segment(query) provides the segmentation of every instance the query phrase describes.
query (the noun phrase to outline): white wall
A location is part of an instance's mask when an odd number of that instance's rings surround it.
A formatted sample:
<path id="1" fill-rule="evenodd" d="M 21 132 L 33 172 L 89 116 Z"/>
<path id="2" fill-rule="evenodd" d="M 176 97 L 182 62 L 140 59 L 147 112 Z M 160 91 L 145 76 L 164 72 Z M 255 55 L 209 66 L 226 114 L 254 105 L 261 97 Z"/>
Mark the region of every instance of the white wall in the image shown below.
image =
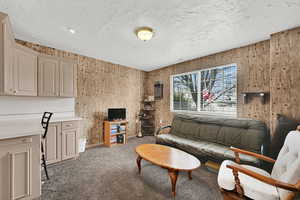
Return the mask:
<path id="1" fill-rule="evenodd" d="M 55 112 L 54 117 L 65 117 L 74 116 L 75 102 L 74 98 L 66 98 L 44 97 L 20 97 L 0 96 L 0 120 L 6 119 L 25 118 L 32 118 L 41 117 L 44 111 Z"/>

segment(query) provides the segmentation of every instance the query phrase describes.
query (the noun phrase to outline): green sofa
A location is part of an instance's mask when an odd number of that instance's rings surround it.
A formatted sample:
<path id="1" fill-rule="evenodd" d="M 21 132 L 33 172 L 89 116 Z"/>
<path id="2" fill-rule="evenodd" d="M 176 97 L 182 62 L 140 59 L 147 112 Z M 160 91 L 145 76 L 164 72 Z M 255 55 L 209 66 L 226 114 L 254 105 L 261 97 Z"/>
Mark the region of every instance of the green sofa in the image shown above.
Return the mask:
<path id="1" fill-rule="evenodd" d="M 266 149 L 269 139 L 269 134 L 266 125 L 262 122 L 257 120 L 240 118 L 223 118 L 186 115 L 178 114 L 174 118 L 171 126 L 163 127 L 157 131 L 156 143 L 171 146 L 180 149 L 196 156 L 203 162 L 210 160 L 217 162 L 230 159 L 234 160 L 234 153 L 228 148 L 232 146 L 257 153 L 264 154 L 263 149 Z M 255 165 L 257 166 L 261 164 L 259 160 L 253 157 L 241 154 L 240 157 L 242 163 Z M 165 128 L 171 128 L 169 134 L 160 134 L 161 130 Z"/>

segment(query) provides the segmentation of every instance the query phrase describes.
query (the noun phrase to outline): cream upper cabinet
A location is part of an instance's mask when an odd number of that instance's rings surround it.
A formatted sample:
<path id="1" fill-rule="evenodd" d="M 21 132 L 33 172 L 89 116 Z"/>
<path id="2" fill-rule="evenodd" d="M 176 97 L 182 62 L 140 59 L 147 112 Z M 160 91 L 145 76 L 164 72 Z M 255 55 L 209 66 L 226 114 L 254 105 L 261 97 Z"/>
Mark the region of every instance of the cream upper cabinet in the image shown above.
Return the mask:
<path id="1" fill-rule="evenodd" d="M 77 66 L 73 60 L 62 58 L 54 57 L 56 56 L 38 55 L 38 96 L 50 96 L 71 97 L 75 97 L 77 90 Z"/>
<path id="2" fill-rule="evenodd" d="M 9 95 L 32 96 L 37 96 L 37 55 L 38 53 L 28 48 L 21 45 L 15 43 L 15 41 L 9 19 L 6 14 L 0 13 L 0 77 L 0 95 Z"/>
<path id="3" fill-rule="evenodd" d="M 8 16 L 5 14 L 0 12 L 0 95 L 32 96 L 44 96 L 67 97 L 77 97 L 77 66 L 74 60 L 52 56 L 41 55 L 37 52 L 32 50 L 31 49 L 16 43 L 13 34 Z"/>
<path id="4" fill-rule="evenodd" d="M 13 67 L 14 75 L 14 89 L 13 93 L 16 95 L 21 96 L 37 96 L 37 57 L 38 53 L 28 48 L 18 44 L 17 43 L 15 47 L 14 64 L 14 69 Z"/>
<path id="5" fill-rule="evenodd" d="M 56 57 L 46 56 L 40 55 L 38 58 L 38 96 L 59 96 L 59 61 Z"/>
<path id="6" fill-rule="evenodd" d="M 14 75 L 13 70 L 14 54 L 15 42 L 11 26 L 7 15 L 0 12 L 0 95 L 13 95 L 14 87 Z"/>
<path id="7" fill-rule="evenodd" d="M 60 62 L 60 96 L 65 97 L 74 97 L 76 96 L 77 88 L 76 80 L 77 78 L 77 71 L 76 66 L 73 60 L 61 59 Z"/>

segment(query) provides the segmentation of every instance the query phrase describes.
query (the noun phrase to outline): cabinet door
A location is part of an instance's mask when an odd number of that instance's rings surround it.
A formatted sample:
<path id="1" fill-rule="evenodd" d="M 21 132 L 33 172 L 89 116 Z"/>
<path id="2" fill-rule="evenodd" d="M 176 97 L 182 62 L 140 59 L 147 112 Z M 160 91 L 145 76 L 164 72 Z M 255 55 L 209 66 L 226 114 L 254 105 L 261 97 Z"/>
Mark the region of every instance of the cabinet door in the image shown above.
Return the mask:
<path id="1" fill-rule="evenodd" d="M 33 96 L 37 96 L 37 54 L 31 50 L 27 48 L 20 45 L 16 45 L 14 61 L 14 83 L 15 89 L 14 91 L 15 95 Z"/>
<path id="2" fill-rule="evenodd" d="M 16 142 L 16 144 L 8 144 L 1 147 L 2 143 L 0 146 L 0 173 L 1 177 L 0 188 L 0 199 L 9 199 L 13 200 L 17 199 L 28 198 L 31 196 L 32 192 L 32 144 L 24 142 L 25 143 L 20 143 Z"/>
<path id="3" fill-rule="evenodd" d="M 75 157 L 77 155 L 78 149 L 77 142 L 78 144 L 78 138 L 77 140 L 78 134 L 78 130 L 76 129 L 71 129 L 69 130 L 63 130 L 62 133 L 62 160 L 63 160 Z"/>
<path id="4" fill-rule="evenodd" d="M 9 151 L 10 173 L 10 185 L 11 199 L 18 199 L 26 197 L 29 197 L 31 194 L 31 184 L 32 186 L 31 179 L 31 163 L 32 165 L 31 156 L 31 147 L 27 145 L 20 145 L 10 152 Z"/>
<path id="5" fill-rule="evenodd" d="M 0 45 L 3 45 L 0 50 L 0 54 L 1 54 L 0 58 L 2 57 L 4 59 L 0 59 L 0 61 L 2 66 L 0 66 L 0 73 L 1 71 L 0 78 L 0 93 L 7 95 L 13 95 L 14 88 L 13 69 L 14 54 L 15 42 L 10 23 L 8 17 L 7 17 L 2 21 L 1 25 L 0 30 L 0 35 L 3 39 L 3 43 L 0 42 Z"/>
<path id="6" fill-rule="evenodd" d="M 65 97 L 75 97 L 76 95 L 77 89 L 76 84 L 77 86 L 77 81 L 76 79 L 77 75 L 77 71 L 75 63 L 71 60 L 61 59 L 60 62 L 60 96 Z"/>
<path id="7" fill-rule="evenodd" d="M 59 61 L 56 57 L 42 56 L 38 56 L 38 96 L 59 96 Z"/>
<path id="8" fill-rule="evenodd" d="M 48 128 L 48 132 L 45 141 L 45 153 L 47 164 L 49 164 L 57 162 L 61 160 L 61 123 L 51 123 Z"/>

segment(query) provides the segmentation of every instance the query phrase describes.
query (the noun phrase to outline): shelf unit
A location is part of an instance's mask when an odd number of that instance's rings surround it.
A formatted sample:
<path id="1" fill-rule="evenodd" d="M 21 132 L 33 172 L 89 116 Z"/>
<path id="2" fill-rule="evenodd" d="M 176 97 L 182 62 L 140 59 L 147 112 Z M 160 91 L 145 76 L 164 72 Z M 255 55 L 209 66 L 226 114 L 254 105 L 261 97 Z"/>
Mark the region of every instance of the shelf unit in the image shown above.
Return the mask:
<path id="1" fill-rule="evenodd" d="M 154 105 L 155 101 L 152 101 L 146 100 L 141 103 L 143 103 L 143 107 L 141 110 L 141 114 L 140 118 L 141 122 L 141 127 L 142 135 L 145 136 L 153 136 L 155 131 L 155 123 L 154 112 L 155 110 Z"/>
<path id="2" fill-rule="evenodd" d="M 246 104 L 250 102 L 248 101 L 250 101 L 252 97 L 259 97 L 262 104 L 265 104 L 266 102 L 266 101 L 270 95 L 269 96 L 269 92 L 242 92 L 243 99 L 243 103 Z"/>
<path id="3" fill-rule="evenodd" d="M 127 129 L 128 121 L 124 120 L 122 121 L 104 121 L 104 145 L 108 147 L 114 146 L 115 145 L 119 145 L 126 144 L 127 142 Z M 118 143 L 117 138 L 120 135 L 124 136 L 123 137 L 123 141 Z"/>

